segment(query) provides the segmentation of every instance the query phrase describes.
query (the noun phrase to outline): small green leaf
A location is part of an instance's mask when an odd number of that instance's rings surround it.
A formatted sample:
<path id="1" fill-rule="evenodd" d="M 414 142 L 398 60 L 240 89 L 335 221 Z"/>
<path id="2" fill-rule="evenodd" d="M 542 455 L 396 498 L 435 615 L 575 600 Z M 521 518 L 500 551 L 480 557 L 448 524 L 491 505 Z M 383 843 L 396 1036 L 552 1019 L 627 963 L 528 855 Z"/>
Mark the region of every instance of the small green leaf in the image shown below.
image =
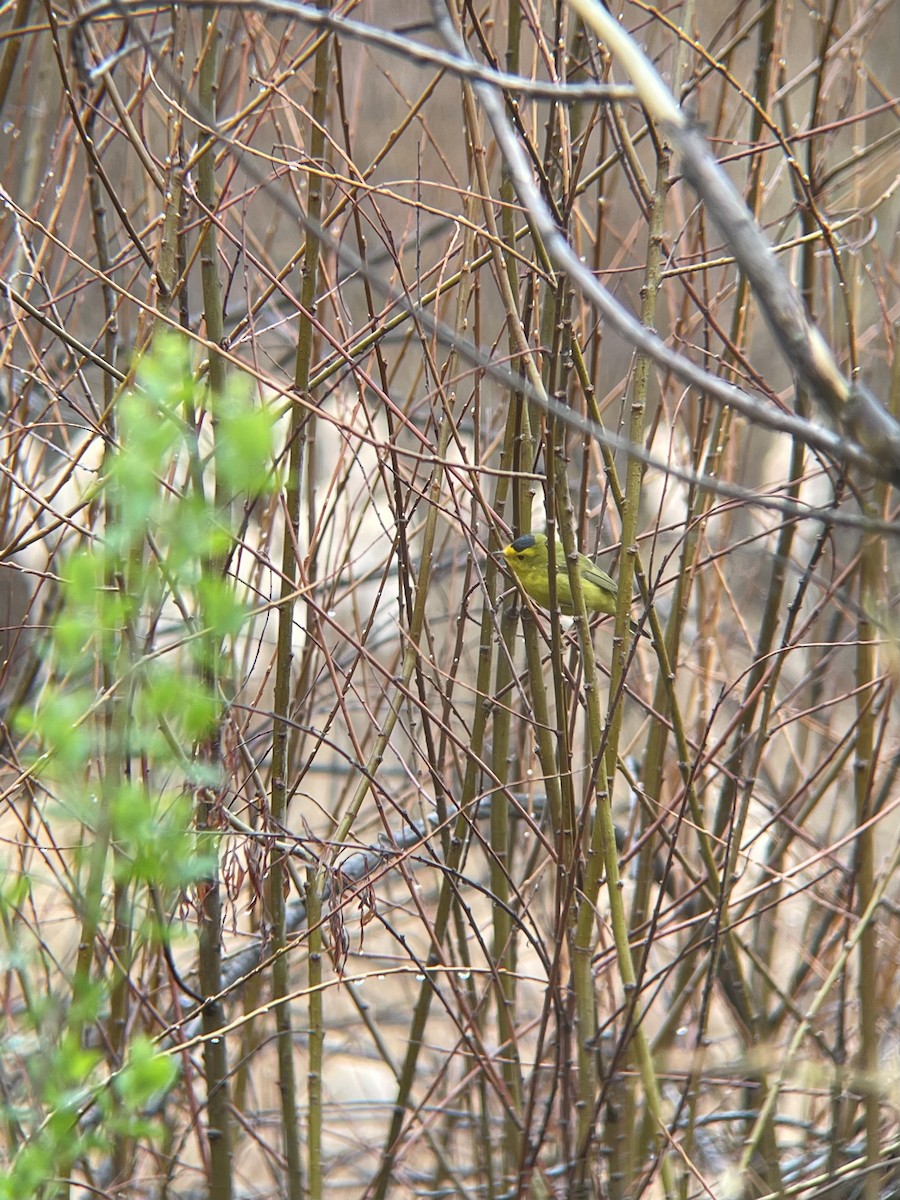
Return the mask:
<path id="1" fill-rule="evenodd" d="M 273 483 L 272 471 L 273 449 L 273 415 L 266 410 L 253 407 L 238 383 L 234 383 L 228 394 L 216 400 L 214 408 L 217 418 L 215 459 L 217 476 L 232 492 L 257 495 L 271 490 Z"/>
<path id="2" fill-rule="evenodd" d="M 115 1080 L 115 1088 L 124 1105 L 132 1111 L 137 1111 L 147 1106 L 150 1101 L 164 1094 L 172 1087 L 178 1076 L 178 1065 L 172 1057 L 158 1052 L 151 1041 L 145 1037 L 138 1037 L 130 1044 L 128 1061 Z"/>

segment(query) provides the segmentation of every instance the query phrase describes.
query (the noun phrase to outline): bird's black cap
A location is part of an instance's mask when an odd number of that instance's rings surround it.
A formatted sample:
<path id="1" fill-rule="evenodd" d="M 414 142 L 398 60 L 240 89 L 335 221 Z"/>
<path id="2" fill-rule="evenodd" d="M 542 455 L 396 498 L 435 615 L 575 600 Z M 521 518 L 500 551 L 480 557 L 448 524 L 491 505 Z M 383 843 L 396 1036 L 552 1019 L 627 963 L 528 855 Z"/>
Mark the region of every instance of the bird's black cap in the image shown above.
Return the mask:
<path id="1" fill-rule="evenodd" d="M 512 549 L 517 553 L 533 548 L 536 544 L 536 540 L 533 534 L 529 533 L 518 536 L 511 544 Z"/>

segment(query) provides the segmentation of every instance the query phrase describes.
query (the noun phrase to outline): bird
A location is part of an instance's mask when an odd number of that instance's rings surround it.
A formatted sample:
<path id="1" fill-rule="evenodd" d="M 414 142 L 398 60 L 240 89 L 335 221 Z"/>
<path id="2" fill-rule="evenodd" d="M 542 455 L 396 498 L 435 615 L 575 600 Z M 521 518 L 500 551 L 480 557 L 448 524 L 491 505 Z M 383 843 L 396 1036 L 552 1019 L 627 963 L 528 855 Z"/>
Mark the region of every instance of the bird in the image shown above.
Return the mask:
<path id="1" fill-rule="evenodd" d="M 502 550 L 503 557 L 522 590 L 542 607 L 549 608 L 551 604 L 548 539 L 544 534 L 527 533 L 519 536 Z M 580 578 L 586 610 L 590 613 L 616 614 L 618 587 L 616 582 L 584 554 L 578 553 L 574 561 Z M 557 609 L 561 614 L 572 615 L 575 611 L 569 573 L 569 562 L 562 543 L 557 540 L 555 548 L 555 598 Z M 631 621 L 632 633 L 639 632 L 636 623 Z"/>

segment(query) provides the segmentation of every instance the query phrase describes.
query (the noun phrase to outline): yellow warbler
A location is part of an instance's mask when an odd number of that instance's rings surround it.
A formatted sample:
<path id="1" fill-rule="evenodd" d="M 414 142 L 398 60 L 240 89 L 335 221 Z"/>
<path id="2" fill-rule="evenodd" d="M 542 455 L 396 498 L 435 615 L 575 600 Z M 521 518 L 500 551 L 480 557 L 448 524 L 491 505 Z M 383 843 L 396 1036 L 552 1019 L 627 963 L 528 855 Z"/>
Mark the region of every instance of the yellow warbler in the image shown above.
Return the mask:
<path id="1" fill-rule="evenodd" d="M 502 553 L 512 573 L 523 590 L 542 607 L 549 608 L 551 603 L 548 540 L 545 534 L 526 533 L 520 536 L 504 548 Z M 576 561 L 587 611 L 612 615 L 616 612 L 618 586 L 612 578 L 583 554 L 578 554 Z M 556 556 L 555 575 L 556 603 L 559 613 L 570 615 L 574 612 L 573 600 L 565 551 L 558 540 L 555 546 Z M 632 632 L 638 631 L 635 623 L 631 622 Z"/>

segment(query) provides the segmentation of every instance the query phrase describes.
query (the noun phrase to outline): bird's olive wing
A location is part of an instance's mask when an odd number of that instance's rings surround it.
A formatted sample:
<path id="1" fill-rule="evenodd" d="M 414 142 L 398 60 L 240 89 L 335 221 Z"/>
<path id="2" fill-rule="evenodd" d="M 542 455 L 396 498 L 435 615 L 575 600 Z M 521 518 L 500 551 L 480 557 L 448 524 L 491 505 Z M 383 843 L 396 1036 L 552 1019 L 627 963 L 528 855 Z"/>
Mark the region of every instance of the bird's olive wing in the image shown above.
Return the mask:
<path id="1" fill-rule="evenodd" d="M 588 562 L 587 564 L 582 566 L 582 578 L 598 587 L 602 590 L 611 593 L 614 597 L 617 593 L 617 585 L 613 579 L 605 572 L 594 564 Z"/>

